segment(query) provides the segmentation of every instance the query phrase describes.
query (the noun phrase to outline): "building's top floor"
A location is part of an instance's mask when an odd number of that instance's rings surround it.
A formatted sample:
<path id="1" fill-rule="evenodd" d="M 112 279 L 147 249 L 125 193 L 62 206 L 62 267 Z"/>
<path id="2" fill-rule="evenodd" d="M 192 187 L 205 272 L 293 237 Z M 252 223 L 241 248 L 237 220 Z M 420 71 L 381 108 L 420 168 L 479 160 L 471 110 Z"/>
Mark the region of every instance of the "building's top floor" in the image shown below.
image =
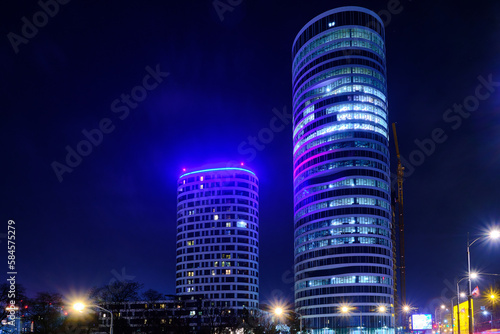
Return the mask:
<path id="1" fill-rule="evenodd" d="M 228 179 L 232 178 L 237 179 L 247 180 L 254 183 L 258 186 L 258 179 L 254 172 L 248 169 L 236 167 L 227 167 L 223 168 L 216 168 L 197 170 L 190 172 L 185 173 L 180 176 L 178 181 L 178 185 L 181 186 L 190 183 L 198 182 L 202 182 L 210 180 L 215 180 Z"/>
<path id="2" fill-rule="evenodd" d="M 363 26 L 378 32 L 383 39 L 385 39 L 384 27 L 384 23 L 376 13 L 363 7 L 351 6 L 346 6 L 333 9 L 325 12 L 317 16 L 308 22 L 298 33 L 294 41 L 292 49 L 292 58 L 294 57 L 304 44 L 317 35 L 327 30 L 343 26 Z"/>

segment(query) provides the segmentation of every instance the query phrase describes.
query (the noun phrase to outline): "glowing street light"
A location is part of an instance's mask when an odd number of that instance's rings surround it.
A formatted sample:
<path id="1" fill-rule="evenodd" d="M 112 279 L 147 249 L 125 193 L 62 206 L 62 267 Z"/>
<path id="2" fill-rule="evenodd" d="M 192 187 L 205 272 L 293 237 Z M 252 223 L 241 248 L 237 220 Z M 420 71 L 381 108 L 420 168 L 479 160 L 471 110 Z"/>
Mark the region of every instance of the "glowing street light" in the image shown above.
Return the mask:
<path id="1" fill-rule="evenodd" d="M 401 330 L 406 329 L 407 325 L 407 322 L 408 316 L 411 312 L 411 311 L 416 309 L 416 308 L 409 306 L 411 305 L 405 304 L 407 305 L 403 305 L 401 309 L 403 310 L 401 311 L 407 315 L 402 316 L 404 317 L 403 318 L 402 327 L 399 327 Z"/>
<path id="2" fill-rule="evenodd" d="M 109 313 L 110 315 L 111 320 L 110 325 L 110 334 L 113 334 L 113 313 L 109 310 L 97 305 L 86 305 L 80 302 L 78 302 L 74 304 L 73 307 L 76 311 L 82 312 L 86 307 L 94 307 L 102 310 Z"/>
<path id="3" fill-rule="evenodd" d="M 273 309 L 273 313 L 277 316 L 280 317 L 285 314 L 285 312 L 289 313 L 287 312 L 293 313 L 299 317 L 299 326 L 300 330 L 299 333 L 302 333 L 302 316 L 301 314 L 294 311 L 289 310 L 285 310 L 283 307 L 279 306 L 278 306 Z"/>
<path id="4" fill-rule="evenodd" d="M 460 334 L 460 297 L 462 297 L 462 298 L 467 296 L 465 292 L 460 292 L 459 288 L 459 284 L 464 280 L 469 279 L 475 279 L 479 276 L 478 275 L 477 273 L 469 273 L 471 274 L 464 277 L 459 280 L 457 280 L 457 294 L 455 298 L 457 298 L 457 328 L 458 334 Z M 452 300 L 452 311 L 453 309 L 453 298 Z M 453 321 L 453 317 L 452 315 L 452 319 Z M 452 322 L 452 326 L 453 328 L 453 324 Z"/>
<path id="5" fill-rule="evenodd" d="M 468 304 L 469 326 L 469 334 L 474 334 L 473 314 L 471 298 L 472 300 L 471 292 L 472 294 L 471 280 L 478 276 L 472 277 L 471 269 L 470 252 L 470 247 L 477 241 L 481 239 L 488 238 L 495 240 L 500 238 L 500 230 L 494 229 L 489 231 L 489 233 L 485 236 L 481 236 L 477 238 L 471 242 L 469 242 L 469 232 L 467 235 L 467 248 L 468 270 Z"/>
<path id="6" fill-rule="evenodd" d="M 85 309 L 85 305 L 84 304 L 79 302 L 80 303 L 75 303 L 73 307 L 75 310 L 80 312 L 83 311 L 84 307 Z"/>
<path id="7" fill-rule="evenodd" d="M 348 316 L 349 315 L 351 314 L 351 310 L 352 310 L 356 309 L 354 307 L 350 307 L 347 305 L 341 305 L 340 310 L 340 312 Z M 362 329 L 363 328 L 362 323 L 362 314 L 361 309 L 357 309 L 359 310 L 359 324 L 360 332 L 362 332 L 361 328 Z"/>

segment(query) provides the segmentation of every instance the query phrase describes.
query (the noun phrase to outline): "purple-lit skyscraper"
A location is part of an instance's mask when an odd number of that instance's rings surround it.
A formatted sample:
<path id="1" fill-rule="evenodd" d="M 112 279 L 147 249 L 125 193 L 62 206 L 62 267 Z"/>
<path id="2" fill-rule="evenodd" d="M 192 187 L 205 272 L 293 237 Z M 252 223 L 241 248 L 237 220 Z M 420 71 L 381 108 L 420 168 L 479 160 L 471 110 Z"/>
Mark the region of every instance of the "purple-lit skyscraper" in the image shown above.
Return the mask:
<path id="1" fill-rule="evenodd" d="M 192 171 L 181 175 L 178 181 L 177 226 L 177 248 L 176 293 L 180 295 L 203 295 L 206 300 L 210 301 L 210 306 L 223 311 L 239 312 L 245 308 L 251 312 L 259 307 L 259 269 L 258 265 L 259 255 L 258 179 L 252 171 L 242 168 L 216 168 Z"/>
<path id="2" fill-rule="evenodd" d="M 293 103 L 294 200 L 295 298 L 296 311 L 302 315 L 303 325 L 314 333 L 394 334 L 393 263 L 391 236 L 391 218 L 388 137 L 388 116 L 384 24 L 374 12 L 358 7 L 341 7 L 321 14 L 305 25 L 294 40 L 292 53 Z"/>

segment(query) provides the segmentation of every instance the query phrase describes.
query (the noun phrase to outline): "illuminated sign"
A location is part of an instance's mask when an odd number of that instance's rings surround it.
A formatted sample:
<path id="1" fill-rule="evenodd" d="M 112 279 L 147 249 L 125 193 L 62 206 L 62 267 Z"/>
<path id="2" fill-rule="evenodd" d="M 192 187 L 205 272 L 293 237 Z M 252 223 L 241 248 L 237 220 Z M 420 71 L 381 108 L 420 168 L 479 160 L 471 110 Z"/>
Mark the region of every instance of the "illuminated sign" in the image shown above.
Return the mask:
<path id="1" fill-rule="evenodd" d="M 456 325 L 453 328 L 454 334 L 458 334 L 458 328 L 459 328 L 461 333 L 468 333 L 469 331 L 469 327 L 468 306 L 468 301 L 466 301 L 459 304 L 459 308 L 460 312 L 461 313 L 457 314 L 457 307 L 455 304 L 453 308 L 453 313 L 454 323 L 458 324 L 458 322 L 460 327 Z M 473 301 L 471 298 L 471 307 L 473 310 Z M 459 321 L 457 321 L 457 316 L 459 319 Z M 474 320 L 474 316 L 472 320 L 473 322 Z"/>
<path id="2" fill-rule="evenodd" d="M 413 314 L 411 317 L 412 330 L 423 330 L 432 329 L 432 315 L 430 314 Z"/>

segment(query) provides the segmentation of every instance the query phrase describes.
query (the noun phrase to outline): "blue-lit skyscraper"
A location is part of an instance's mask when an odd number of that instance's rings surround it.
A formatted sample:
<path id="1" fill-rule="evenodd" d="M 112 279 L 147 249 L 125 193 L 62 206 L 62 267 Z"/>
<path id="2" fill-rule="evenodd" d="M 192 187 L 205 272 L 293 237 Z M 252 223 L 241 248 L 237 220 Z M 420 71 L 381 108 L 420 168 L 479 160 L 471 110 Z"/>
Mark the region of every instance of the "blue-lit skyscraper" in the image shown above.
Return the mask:
<path id="1" fill-rule="evenodd" d="M 373 334 L 394 333 L 393 271 L 388 138 L 388 117 L 384 26 L 380 18 L 373 12 L 359 7 L 341 7 L 321 14 L 305 25 L 295 39 L 292 50 L 293 106 L 294 197 L 295 301 L 296 311 L 302 314 L 304 326 L 316 333 L 354 333 Z"/>
<path id="2" fill-rule="evenodd" d="M 259 260 L 258 179 L 252 171 L 242 168 L 214 168 L 188 172 L 179 177 L 177 188 L 178 192 L 177 211 L 177 244 L 176 293 L 180 295 L 202 295 L 209 304 L 205 306 L 217 309 L 220 314 L 234 314 L 246 309 L 251 313 L 259 308 Z"/>

